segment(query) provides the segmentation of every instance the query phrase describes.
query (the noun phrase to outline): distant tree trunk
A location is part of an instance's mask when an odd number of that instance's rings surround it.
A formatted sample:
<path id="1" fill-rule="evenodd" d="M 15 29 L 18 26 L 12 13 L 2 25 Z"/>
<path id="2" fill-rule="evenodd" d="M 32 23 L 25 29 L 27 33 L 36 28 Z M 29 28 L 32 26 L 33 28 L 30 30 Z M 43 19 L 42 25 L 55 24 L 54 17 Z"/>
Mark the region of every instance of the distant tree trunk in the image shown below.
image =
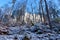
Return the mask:
<path id="1" fill-rule="evenodd" d="M 40 22 L 42 22 L 42 17 L 41 14 L 42 16 L 41 11 L 41 6 L 39 1 L 39 12 L 40 18 Z"/>
<path id="2" fill-rule="evenodd" d="M 34 18 L 33 11 L 32 5 L 31 3 L 32 14 L 32 19 L 33 17 L 32 22 L 34 22 Z"/>
<path id="3" fill-rule="evenodd" d="M 12 0 L 12 10 L 11 8 L 12 12 L 13 14 L 14 5 L 16 1 L 17 0 Z M 13 16 L 15 15 L 10 15 Z"/>
<path id="4" fill-rule="evenodd" d="M 35 14 L 34 23 L 36 23 L 36 12 Z M 34 1 L 35 3 L 36 5 L 36 1 Z"/>
<path id="5" fill-rule="evenodd" d="M 51 30 L 52 26 L 50 20 L 48 9 L 48 6 L 46 0 L 44 0 L 46 9 L 47 15 L 48 20 L 50 28 Z"/>
<path id="6" fill-rule="evenodd" d="M 54 13 L 53 16 L 54 20 L 56 17 Z"/>
<path id="7" fill-rule="evenodd" d="M 35 13 L 34 23 L 36 23 L 36 15 Z"/>
<path id="8" fill-rule="evenodd" d="M 28 0 L 25 0 L 23 4 L 22 11 L 22 15 L 23 17 L 22 18 L 24 24 L 24 18 L 25 14 L 26 6 Z"/>
<path id="9" fill-rule="evenodd" d="M 40 2 L 42 13 L 43 21 L 45 24 L 45 17 L 43 8 L 42 4 L 42 0 L 40 0 Z"/>

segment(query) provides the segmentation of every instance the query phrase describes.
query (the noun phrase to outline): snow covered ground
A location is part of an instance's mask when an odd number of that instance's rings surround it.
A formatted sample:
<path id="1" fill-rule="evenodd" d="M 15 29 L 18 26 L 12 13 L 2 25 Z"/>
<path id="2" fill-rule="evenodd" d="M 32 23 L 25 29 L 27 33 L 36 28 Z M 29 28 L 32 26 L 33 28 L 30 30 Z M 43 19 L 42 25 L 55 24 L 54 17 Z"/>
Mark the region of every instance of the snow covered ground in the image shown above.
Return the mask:
<path id="1" fill-rule="evenodd" d="M 32 33 L 30 34 L 27 33 L 26 35 L 17 35 L 19 34 L 11 35 L 0 35 L 0 40 L 23 40 L 25 36 L 29 39 L 32 40 L 60 40 L 60 34 L 38 34 L 40 35 Z"/>
<path id="2" fill-rule="evenodd" d="M 5 30 L 9 32 L 8 33 L 6 36 L 6 34 L 2 35 L 0 35 L 0 40 L 60 40 L 60 35 L 59 31 L 56 27 L 51 30 L 49 29 L 50 28 L 45 25 L 39 24 L 41 25 L 37 24 L 39 25 L 36 25 L 29 27 L 25 25 L 23 26 L 10 27 L 8 27 L 8 30 Z M 1 30 L 5 31 L 4 29 Z"/>

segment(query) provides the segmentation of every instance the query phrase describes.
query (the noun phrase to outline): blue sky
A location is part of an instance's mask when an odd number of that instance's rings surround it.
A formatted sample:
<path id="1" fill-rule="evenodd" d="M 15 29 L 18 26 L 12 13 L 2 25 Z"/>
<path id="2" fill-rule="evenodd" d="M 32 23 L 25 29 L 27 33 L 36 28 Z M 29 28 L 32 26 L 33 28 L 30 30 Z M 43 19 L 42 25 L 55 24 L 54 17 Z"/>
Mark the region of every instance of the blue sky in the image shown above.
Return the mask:
<path id="1" fill-rule="evenodd" d="M 10 3 L 12 1 L 10 0 L 0 0 L 0 7 L 4 6 L 6 4 Z"/>
<path id="2" fill-rule="evenodd" d="M 0 7 L 5 5 L 6 4 L 10 3 L 12 0 L 0 0 Z M 52 0 L 57 4 L 58 3 L 57 0 Z M 31 2 L 35 1 L 33 0 L 29 0 L 28 3 Z M 39 0 L 37 0 L 37 1 L 38 1 Z"/>
<path id="3" fill-rule="evenodd" d="M 0 0 L 0 7 L 5 5 L 6 4 L 7 4 L 13 0 Z M 52 0 L 56 3 L 57 3 L 57 0 Z M 33 0 L 29 0 L 29 2 L 33 2 Z"/>
<path id="4" fill-rule="evenodd" d="M 38 4 L 37 1 L 39 0 L 35 0 L 36 2 L 36 4 L 33 2 L 34 0 L 28 0 L 27 7 L 27 11 L 31 11 L 31 7 L 30 4 L 32 1 L 33 5 L 32 4 L 33 8 L 35 7 L 36 9 Z M 8 4 L 12 2 L 12 0 L 0 0 L 0 7 L 5 6 L 3 5 Z M 55 4 L 56 2 L 57 7 L 58 5 L 58 1 L 56 0 L 52 0 Z M 21 2 L 23 1 L 21 0 L 17 0 Z M 36 10 L 34 9 L 34 11 L 38 11 Z M 10 4 L 9 6 L 11 6 Z"/>

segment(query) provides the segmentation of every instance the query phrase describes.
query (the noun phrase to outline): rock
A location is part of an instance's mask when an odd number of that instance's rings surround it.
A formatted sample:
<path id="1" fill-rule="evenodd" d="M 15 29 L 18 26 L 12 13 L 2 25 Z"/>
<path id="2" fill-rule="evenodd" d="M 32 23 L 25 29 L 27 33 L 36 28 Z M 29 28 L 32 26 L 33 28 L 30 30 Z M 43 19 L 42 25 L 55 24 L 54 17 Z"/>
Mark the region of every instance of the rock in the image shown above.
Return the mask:
<path id="1" fill-rule="evenodd" d="M 26 36 L 22 39 L 25 40 L 31 40 Z"/>
<path id="2" fill-rule="evenodd" d="M 38 38 L 33 38 L 30 40 L 41 40 Z"/>
<path id="3" fill-rule="evenodd" d="M 0 34 L 8 34 L 8 27 L 6 26 L 1 26 L 0 29 Z"/>
<path id="4" fill-rule="evenodd" d="M 42 30 L 39 30 L 35 33 L 40 34 L 44 33 L 43 32 Z"/>
<path id="5" fill-rule="evenodd" d="M 26 36 L 24 35 L 18 35 L 17 38 L 18 36 L 18 40 L 24 40 L 22 39 Z"/>
<path id="6" fill-rule="evenodd" d="M 36 32 L 38 30 L 37 27 L 33 26 L 30 28 L 31 32 Z"/>

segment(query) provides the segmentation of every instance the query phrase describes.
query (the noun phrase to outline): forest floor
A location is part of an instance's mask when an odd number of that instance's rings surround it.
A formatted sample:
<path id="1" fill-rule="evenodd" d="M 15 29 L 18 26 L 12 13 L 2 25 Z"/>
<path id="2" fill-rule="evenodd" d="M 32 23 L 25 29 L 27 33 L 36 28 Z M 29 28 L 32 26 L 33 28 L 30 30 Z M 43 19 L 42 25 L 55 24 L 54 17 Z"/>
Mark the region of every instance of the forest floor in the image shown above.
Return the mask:
<path id="1" fill-rule="evenodd" d="M 1 26 L 0 29 L 0 40 L 60 40 L 60 24 L 54 23 L 52 23 L 52 31 L 48 25 L 45 25 L 41 23 L 37 23 L 33 26 L 29 26 L 25 25 L 21 26 L 14 26 L 16 27 L 10 26 L 12 27 L 2 26 L 0 25 Z"/>

